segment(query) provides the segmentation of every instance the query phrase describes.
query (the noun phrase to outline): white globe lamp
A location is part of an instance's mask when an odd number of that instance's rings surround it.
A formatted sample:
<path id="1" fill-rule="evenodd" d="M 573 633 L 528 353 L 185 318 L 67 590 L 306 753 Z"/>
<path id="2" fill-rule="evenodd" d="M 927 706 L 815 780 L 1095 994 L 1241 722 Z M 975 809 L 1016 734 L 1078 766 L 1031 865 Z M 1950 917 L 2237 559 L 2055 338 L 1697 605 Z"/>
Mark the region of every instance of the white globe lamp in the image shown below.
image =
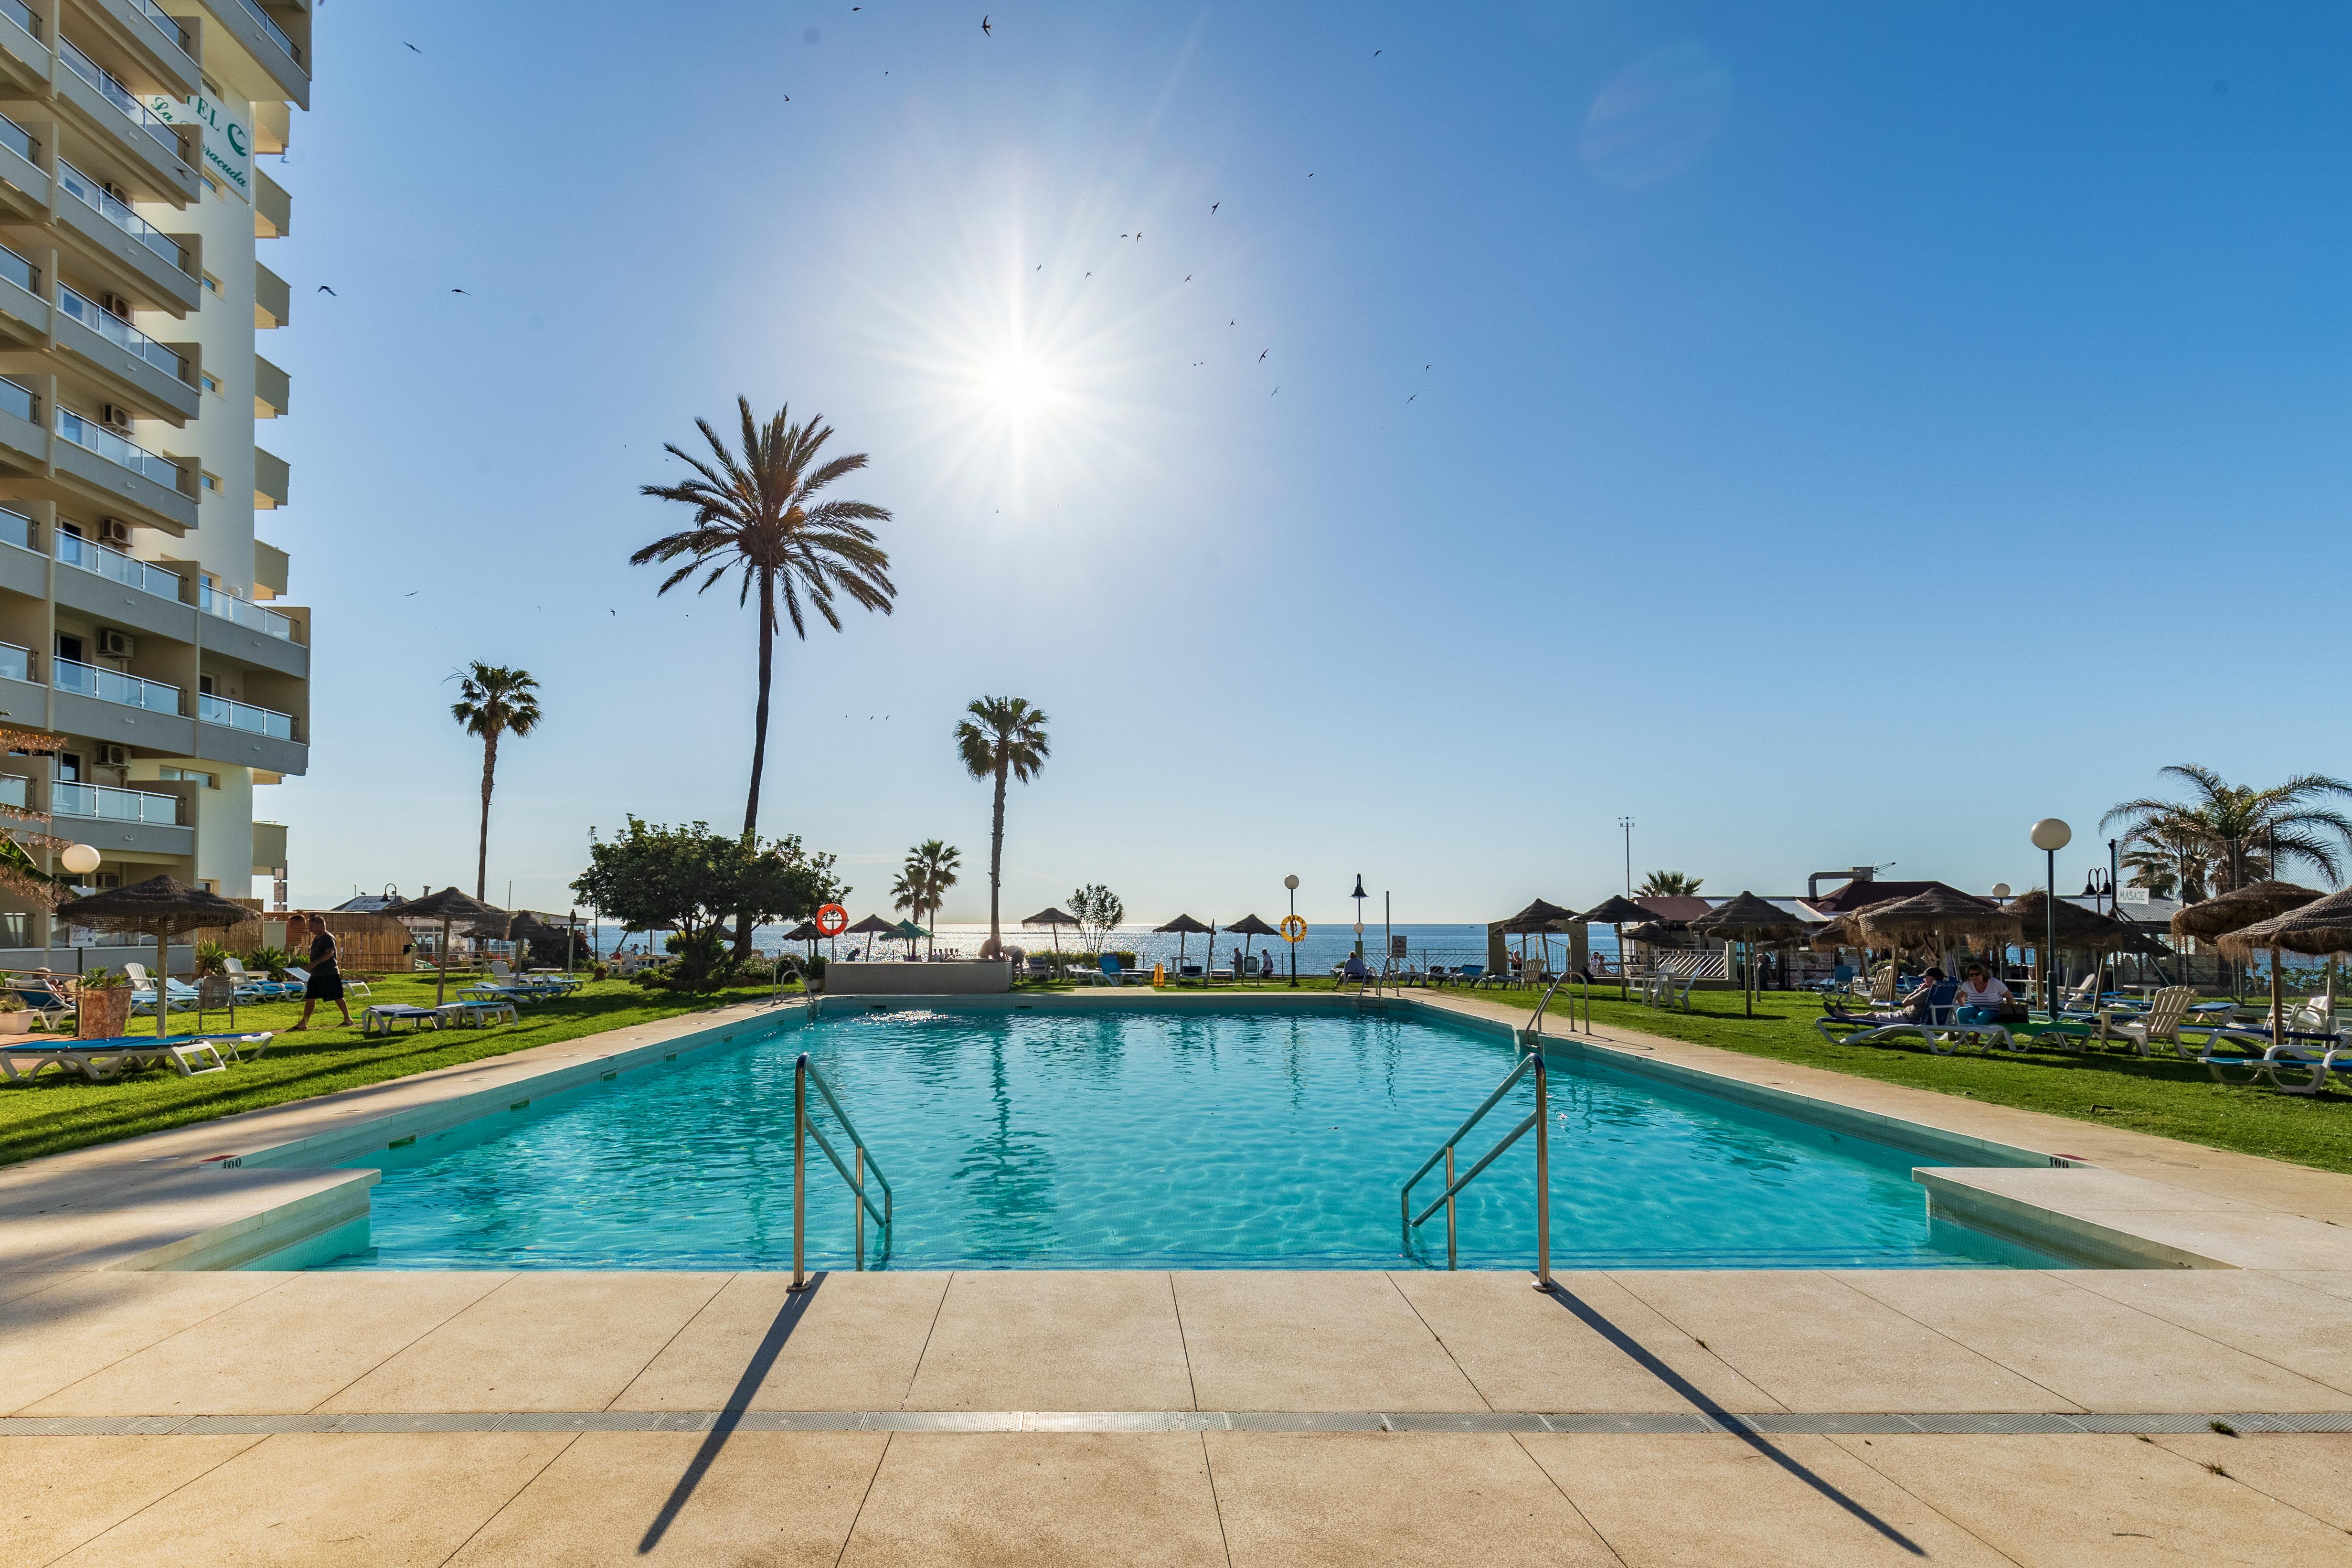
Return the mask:
<path id="1" fill-rule="evenodd" d="M 100 862 L 100 854 L 93 846 L 78 843 L 66 847 L 60 855 L 60 864 L 67 872 L 76 876 L 87 875 L 96 870 Z"/>

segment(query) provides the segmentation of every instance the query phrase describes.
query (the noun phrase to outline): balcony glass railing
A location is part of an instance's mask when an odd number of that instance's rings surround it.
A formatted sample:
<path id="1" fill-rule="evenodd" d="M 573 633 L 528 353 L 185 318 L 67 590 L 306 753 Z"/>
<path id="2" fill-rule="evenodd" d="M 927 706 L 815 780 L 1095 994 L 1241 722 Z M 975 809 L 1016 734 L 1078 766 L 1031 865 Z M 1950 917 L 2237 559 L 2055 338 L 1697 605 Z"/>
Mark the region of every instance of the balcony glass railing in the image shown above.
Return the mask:
<path id="1" fill-rule="evenodd" d="M 13 544 L 28 550 L 33 548 L 34 526 L 31 518 L 9 509 L 0 508 L 0 542 Z"/>
<path id="2" fill-rule="evenodd" d="M 295 739 L 295 721 L 291 716 L 208 693 L 199 693 L 197 717 L 205 722 L 222 725 L 274 738 L 291 741 Z"/>
<path id="3" fill-rule="evenodd" d="M 20 0 L 0 0 L 0 15 L 14 22 L 25 32 L 36 37 L 39 36 L 37 23 L 33 12 Z"/>
<path id="4" fill-rule="evenodd" d="M 29 422 L 37 422 L 38 400 L 31 391 L 10 379 L 0 377 L 0 410 Z"/>
<path id="5" fill-rule="evenodd" d="M 184 580 L 176 574 L 60 529 L 53 532 L 56 557 L 61 563 L 82 568 L 119 583 L 174 601 L 179 601 Z"/>
<path id="6" fill-rule="evenodd" d="M 180 477 L 178 467 L 97 423 L 62 407 L 56 411 L 57 432 L 66 439 L 168 489 L 177 489 Z"/>
<path id="7" fill-rule="evenodd" d="M 54 687 L 58 690 L 143 710 L 176 715 L 181 712 L 181 688 L 60 658 L 51 659 Z"/>
<path id="8" fill-rule="evenodd" d="M 180 247 L 86 174 L 60 158 L 57 164 L 58 183 L 65 191 L 93 209 L 176 269 L 186 270 Z"/>
<path id="9" fill-rule="evenodd" d="M 31 677 L 31 654 L 29 649 L 13 644 L 0 643 L 0 676 L 19 680 L 29 680 Z"/>
<path id="10" fill-rule="evenodd" d="M 179 801 L 175 796 L 113 787 L 60 781 L 51 785 L 51 814 L 163 826 L 180 826 Z"/>
<path id="11" fill-rule="evenodd" d="M 232 593 L 207 584 L 200 586 L 199 603 L 205 612 L 271 637 L 292 641 L 294 629 L 292 621 L 283 615 L 265 609 Z"/>
<path id="12" fill-rule="evenodd" d="M 180 23 L 162 9 L 155 0 L 135 0 L 136 5 L 163 34 L 184 52 L 188 50 L 190 40 Z"/>
<path id="13" fill-rule="evenodd" d="M 177 157 L 178 144 L 166 125 L 111 73 L 93 60 L 69 40 L 59 37 L 57 47 L 58 57 L 67 67 L 161 146 Z"/>
<path id="14" fill-rule="evenodd" d="M 5 115 L 0 115 L 0 145 L 5 145 L 29 162 L 35 160 L 37 142 L 30 133 Z"/>
<path id="15" fill-rule="evenodd" d="M 238 0 L 243 8 L 257 20 L 265 31 L 286 53 L 289 59 L 299 65 L 302 59 L 299 49 L 257 0 Z"/>
<path id="16" fill-rule="evenodd" d="M 57 287 L 58 303 L 65 313 L 176 380 L 185 381 L 182 356 L 61 282 Z M 6 272 L 5 258 L 0 258 L 0 273 Z"/>
<path id="17" fill-rule="evenodd" d="M 29 810 L 29 780 L 21 774 L 0 774 L 0 805 L 11 806 L 22 810 Z"/>
<path id="18" fill-rule="evenodd" d="M 37 295 L 38 271 L 30 262 L 5 245 L 0 245 L 0 278 L 4 278 L 27 291 Z"/>

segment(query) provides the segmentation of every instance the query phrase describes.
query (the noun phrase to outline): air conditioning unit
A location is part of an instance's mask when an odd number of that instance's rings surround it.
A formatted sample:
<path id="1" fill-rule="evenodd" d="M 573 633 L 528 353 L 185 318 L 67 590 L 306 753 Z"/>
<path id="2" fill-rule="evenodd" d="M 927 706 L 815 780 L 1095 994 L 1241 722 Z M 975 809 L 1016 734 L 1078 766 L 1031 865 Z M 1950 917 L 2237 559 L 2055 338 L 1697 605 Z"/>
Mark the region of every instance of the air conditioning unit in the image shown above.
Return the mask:
<path id="1" fill-rule="evenodd" d="M 131 542 L 131 526 L 121 519 L 103 518 L 99 522 L 99 539 L 104 544 L 119 549 L 127 550 Z"/>
<path id="2" fill-rule="evenodd" d="M 101 404 L 101 420 L 105 425 L 120 428 L 126 427 L 131 424 L 131 416 L 129 410 L 121 405 L 110 403 Z"/>
<path id="3" fill-rule="evenodd" d="M 117 744 L 101 744 L 97 749 L 99 765 L 118 768 L 127 766 L 131 756 L 127 747 Z"/>
<path id="4" fill-rule="evenodd" d="M 133 657 L 135 650 L 135 641 L 129 634 L 111 628 L 100 628 L 98 633 L 98 650 L 102 657 L 126 658 Z"/>
<path id="5" fill-rule="evenodd" d="M 108 292 L 102 295 L 100 301 L 102 308 L 118 318 L 127 319 L 132 308 L 131 302 L 124 297 L 117 293 Z"/>

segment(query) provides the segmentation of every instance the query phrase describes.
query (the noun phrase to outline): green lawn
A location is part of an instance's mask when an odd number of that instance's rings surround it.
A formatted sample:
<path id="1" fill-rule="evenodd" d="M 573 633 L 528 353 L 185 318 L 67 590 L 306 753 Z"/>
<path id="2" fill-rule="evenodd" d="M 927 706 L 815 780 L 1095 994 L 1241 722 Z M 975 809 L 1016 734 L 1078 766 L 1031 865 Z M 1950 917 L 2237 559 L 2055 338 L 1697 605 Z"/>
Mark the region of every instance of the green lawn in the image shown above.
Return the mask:
<path id="1" fill-rule="evenodd" d="M 280 1033 L 261 1059 L 232 1067 L 227 1072 L 184 1079 L 164 1068 L 105 1084 L 44 1073 L 36 1085 L 0 1085 L 0 1164 L 331 1092 L 770 994 L 760 986 L 687 1000 L 617 980 L 590 984 L 570 998 L 526 1005 L 518 1022 L 484 1030 L 426 1031 L 366 1038 L 340 1026 L 332 1005 L 321 1005 L 306 1033 Z M 429 976 L 374 982 L 370 998 L 352 998 L 355 1016 L 369 1001 L 430 1004 L 434 985 Z M 286 1031 L 300 1016 L 299 1002 L 237 1008 L 237 1028 Z M 173 1013 L 174 1030 L 190 1029 L 193 1013 Z M 205 1021 L 210 1028 L 222 1028 L 226 1016 L 214 1012 Z M 132 1020 L 133 1033 L 152 1028 L 152 1017 Z"/>

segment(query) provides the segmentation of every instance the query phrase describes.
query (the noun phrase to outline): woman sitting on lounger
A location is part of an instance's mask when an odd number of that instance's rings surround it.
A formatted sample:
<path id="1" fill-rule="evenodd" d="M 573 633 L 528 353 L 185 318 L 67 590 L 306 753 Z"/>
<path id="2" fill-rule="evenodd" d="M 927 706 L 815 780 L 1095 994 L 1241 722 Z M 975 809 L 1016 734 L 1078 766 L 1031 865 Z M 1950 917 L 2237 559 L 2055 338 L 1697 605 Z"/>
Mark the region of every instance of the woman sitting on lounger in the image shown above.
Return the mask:
<path id="1" fill-rule="evenodd" d="M 1966 970 L 1963 983 L 1958 990 L 1959 1021 L 1966 1023 L 1991 1023 L 1998 1020 L 2001 1006 L 2011 999 L 2011 993 L 2003 982 L 1990 975 L 1983 963 L 1970 963 Z"/>

